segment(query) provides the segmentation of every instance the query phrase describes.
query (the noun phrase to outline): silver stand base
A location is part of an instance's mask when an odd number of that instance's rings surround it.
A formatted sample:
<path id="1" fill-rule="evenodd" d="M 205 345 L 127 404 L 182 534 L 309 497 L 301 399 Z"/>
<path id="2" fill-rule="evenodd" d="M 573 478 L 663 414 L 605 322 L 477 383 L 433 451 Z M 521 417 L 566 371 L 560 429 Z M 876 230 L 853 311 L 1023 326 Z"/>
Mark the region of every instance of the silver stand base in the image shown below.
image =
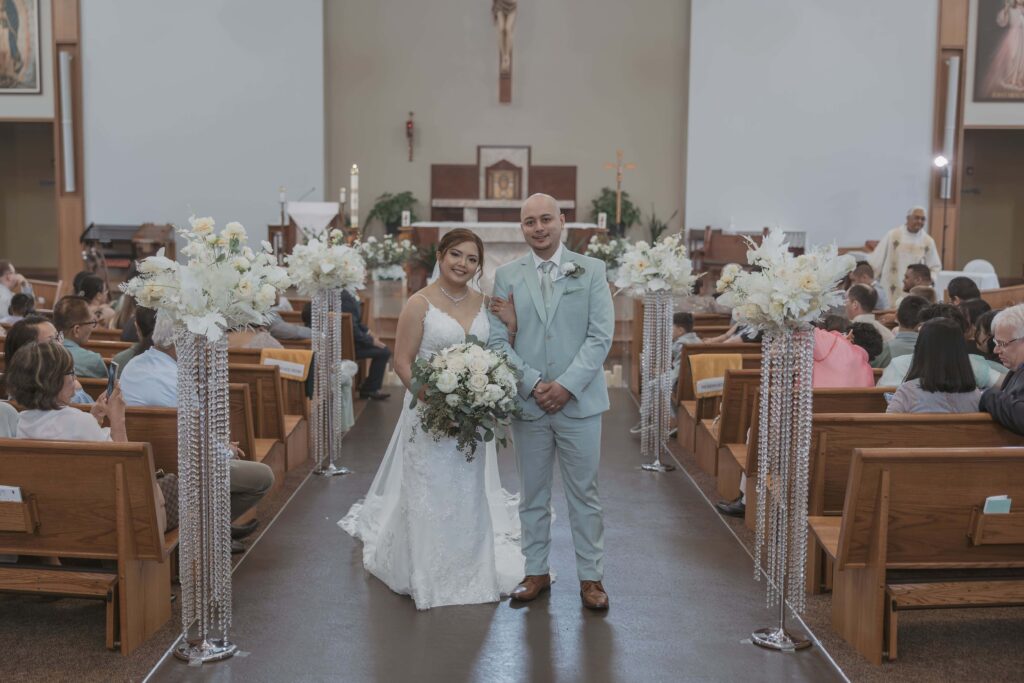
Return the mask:
<path id="1" fill-rule="evenodd" d="M 641 469 L 645 471 L 664 473 L 673 471 L 677 468 L 673 465 L 664 463 L 659 461 L 657 461 L 650 463 L 641 465 Z"/>
<path id="2" fill-rule="evenodd" d="M 230 658 L 237 652 L 237 646 L 228 640 L 220 639 L 213 639 L 193 642 L 183 640 L 178 643 L 174 650 L 174 656 L 190 663 L 196 661 L 203 663 L 218 661 Z"/>
<path id="3" fill-rule="evenodd" d="M 781 627 L 771 627 L 755 631 L 751 636 L 753 643 L 763 648 L 781 651 L 794 651 L 810 647 L 812 642 L 808 639 L 802 639 L 794 636 Z"/>
<path id="4" fill-rule="evenodd" d="M 346 467 L 337 467 L 333 463 L 324 468 L 318 468 L 314 469 L 313 474 L 320 476 L 335 476 L 351 474 L 353 471 Z"/>

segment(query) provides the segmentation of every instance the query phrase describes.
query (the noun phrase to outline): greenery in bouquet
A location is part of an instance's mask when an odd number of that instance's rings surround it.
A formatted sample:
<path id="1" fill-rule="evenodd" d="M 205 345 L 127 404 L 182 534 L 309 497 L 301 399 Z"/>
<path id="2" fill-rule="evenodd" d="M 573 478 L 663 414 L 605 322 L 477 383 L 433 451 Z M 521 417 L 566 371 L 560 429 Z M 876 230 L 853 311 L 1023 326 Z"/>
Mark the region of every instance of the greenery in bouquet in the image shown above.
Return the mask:
<path id="1" fill-rule="evenodd" d="M 593 235 L 586 247 L 585 254 L 594 258 L 604 261 L 607 269 L 613 269 L 618 267 L 621 256 L 626 250 L 629 244 L 626 239 L 619 237 L 603 238 L 598 235 Z"/>
<path id="2" fill-rule="evenodd" d="M 621 291 L 625 291 L 634 296 L 641 296 L 650 292 L 667 291 L 677 294 L 689 294 L 699 276 L 693 273 L 692 262 L 687 256 L 685 247 L 682 243 L 682 235 L 676 234 L 667 236 L 652 244 L 642 240 L 628 246 L 620 258 L 618 273 L 614 285 Z"/>
<path id="3" fill-rule="evenodd" d="M 473 460 L 478 443 L 496 441 L 503 446 L 507 445 L 507 430 L 512 418 L 520 414 L 517 398 L 517 384 L 519 376 L 505 354 L 486 349 L 476 337 L 468 336 L 466 342 L 447 347 L 428 359 L 418 358 L 412 367 L 411 408 L 417 408 L 422 427 L 437 441 L 444 437 L 457 438 L 457 448 L 466 455 L 467 462 Z"/>
<path id="4" fill-rule="evenodd" d="M 331 231 L 324 242 L 312 237 L 306 244 L 295 245 L 292 253 L 286 257 L 289 277 L 300 293 L 305 296 L 310 296 L 318 290 L 343 288 L 353 293 L 364 286 L 366 271 L 364 260 L 357 250 L 347 245 L 342 231 L 336 229 Z"/>
<path id="5" fill-rule="evenodd" d="M 835 245 L 815 248 L 802 255 L 794 256 L 790 251 L 783 230 L 772 229 L 759 245 L 749 239 L 748 262 L 753 270 L 745 271 L 735 264 L 731 264 L 724 269 L 718 282 L 719 303 L 732 308 L 735 319 L 749 329 L 777 332 L 787 328 L 801 328 L 820 318 L 824 312 L 843 303 L 843 293 L 839 287 L 840 282 L 857 265 L 852 255 L 839 255 Z"/>
<path id="6" fill-rule="evenodd" d="M 287 271 L 277 265 L 270 242 L 263 241 L 260 252 L 256 252 L 247 245 L 248 234 L 240 223 L 230 222 L 218 235 L 213 218 L 193 218 L 189 220 L 190 228 L 177 230 L 188 242 L 180 253 L 189 259 L 184 265 L 164 256 L 164 249 L 138 263 L 139 275 L 121 285 L 122 291 L 135 298 L 138 304 L 158 311 L 158 319 L 176 325 L 183 325 L 194 334 L 206 336 L 210 341 L 218 341 L 226 330 L 266 324 L 267 314 L 276 301 L 278 293 L 290 285 Z"/>

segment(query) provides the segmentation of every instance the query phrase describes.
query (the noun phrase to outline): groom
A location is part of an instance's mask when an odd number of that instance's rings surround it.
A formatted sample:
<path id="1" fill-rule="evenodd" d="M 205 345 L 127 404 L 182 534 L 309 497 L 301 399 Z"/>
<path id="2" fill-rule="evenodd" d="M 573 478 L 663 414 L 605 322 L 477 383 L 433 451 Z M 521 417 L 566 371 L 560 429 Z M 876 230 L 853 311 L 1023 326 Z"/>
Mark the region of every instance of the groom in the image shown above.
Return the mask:
<path id="1" fill-rule="evenodd" d="M 518 330 L 510 331 L 492 311 L 489 347 L 505 352 L 522 373 L 519 389 L 522 418 L 513 422 L 512 427 L 521 482 L 522 551 L 525 557 L 525 579 L 512 591 L 512 600 L 531 601 L 551 586 L 548 561 L 551 537 L 551 494 L 554 462 L 558 460 L 568 505 L 583 606 L 592 609 L 608 609 L 608 597 L 603 588 L 603 523 L 597 483 L 600 452 L 601 414 L 610 408 L 603 367 L 612 342 L 615 315 L 602 261 L 566 250 L 560 242 L 565 220 L 552 196 L 534 193 L 521 208 L 521 230 L 533 252 L 496 270 L 493 296 L 514 302 Z"/>

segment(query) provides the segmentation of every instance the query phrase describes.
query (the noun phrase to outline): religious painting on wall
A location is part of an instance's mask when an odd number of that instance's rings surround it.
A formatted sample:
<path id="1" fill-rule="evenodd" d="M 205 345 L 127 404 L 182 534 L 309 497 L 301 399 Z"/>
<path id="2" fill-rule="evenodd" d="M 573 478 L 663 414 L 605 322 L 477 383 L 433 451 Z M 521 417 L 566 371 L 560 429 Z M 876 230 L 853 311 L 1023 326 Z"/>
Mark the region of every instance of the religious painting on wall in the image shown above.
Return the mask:
<path id="1" fill-rule="evenodd" d="M 979 0 L 977 17 L 974 92 L 974 101 L 1024 101 L 1024 0 Z"/>
<path id="2" fill-rule="evenodd" d="M 502 160 L 486 169 L 486 199 L 515 200 L 521 198 L 521 169 L 506 161 Z"/>
<path id="3" fill-rule="evenodd" d="M 39 29 L 39 0 L 0 0 L 0 94 L 37 94 L 41 92 L 40 36 Z"/>

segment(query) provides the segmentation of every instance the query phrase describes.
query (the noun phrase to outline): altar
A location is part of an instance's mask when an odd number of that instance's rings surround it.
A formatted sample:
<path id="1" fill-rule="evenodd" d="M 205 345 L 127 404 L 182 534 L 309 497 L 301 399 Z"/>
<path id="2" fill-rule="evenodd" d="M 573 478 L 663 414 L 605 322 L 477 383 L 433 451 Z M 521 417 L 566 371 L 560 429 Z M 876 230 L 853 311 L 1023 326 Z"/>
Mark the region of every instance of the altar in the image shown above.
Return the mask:
<path id="1" fill-rule="evenodd" d="M 412 223 L 413 238 L 416 243 L 421 245 L 436 244 L 447 232 L 459 228 L 468 229 L 479 235 L 484 243 L 485 250 L 483 268 L 484 272 L 480 282 L 481 289 L 486 293 L 490 293 L 493 285 L 493 277 L 497 268 L 528 253 L 530 249 L 525 242 L 519 223 L 506 222 L 425 221 Z M 566 223 L 561 236 L 563 242 L 580 249 L 598 229 L 595 223 Z"/>

